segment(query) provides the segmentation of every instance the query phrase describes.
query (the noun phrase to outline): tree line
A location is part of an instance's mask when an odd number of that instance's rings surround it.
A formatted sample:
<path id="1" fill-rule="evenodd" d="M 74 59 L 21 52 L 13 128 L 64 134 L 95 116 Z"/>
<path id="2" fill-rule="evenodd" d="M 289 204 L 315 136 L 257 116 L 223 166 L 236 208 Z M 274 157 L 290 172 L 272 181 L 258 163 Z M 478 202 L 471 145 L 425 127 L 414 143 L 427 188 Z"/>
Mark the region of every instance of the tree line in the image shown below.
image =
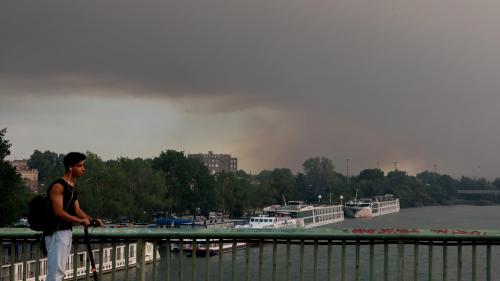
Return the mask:
<path id="1" fill-rule="evenodd" d="M 309 158 L 302 163 L 303 170 L 295 175 L 290 169 L 282 168 L 261 171 L 258 175 L 249 174 L 241 170 L 235 173 L 227 172 L 212 175 L 206 166 L 197 160 L 186 156 L 184 152 L 172 150 L 165 150 L 155 157 L 146 159 L 138 158 L 132 159 L 123 157 L 111 160 L 103 160 L 95 153 L 87 152 L 86 173 L 78 182 L 80 203 L 91 215 L 114 220 L 124 219 L 139 222 L 150 222 L 154 213 L 160 211 L 182 215 L 197 212 L 206 215 L 212 211 L 229 213 L 234 217 L 254 214 L 267 205 L 282 204 L 284 200 L 298 200 L 313 203 L 339 203 L 340 194 L 346 200 L 352 199 L 358 191 L 358 197 L 392 194 L 400 199 L 401 207 L 413 207 L 430 205 L 463 203 L 456 192 L 461 189 L 479 188 L 486 189 L 500 189 L 500 179 L 490 182 L 484 179 L 474 179 L 466 177 L 455 179 L 450 176 L 427 171 L 412 176 L 403 171 L 396 170 L 386 173 L 378 169 L 366 169 L 355 175 L 348 178 L 335 170 L 335 166 L 330 159 L 323 157 Z M 10 142 L 4 138 L 6 130 L 0 130 L 0 191 L 6 198 L 0 206 L 0 225 L 7 225 L 26 214 L 27 204 L 34 194 L 29 194 L 20 177 L 5 159 L 9 155 Z M 64 170 L 62 162 L 64 155 L 55 152 L 35 150 L 27 161 L 30 168 L 39 170 L 40 192 L 44 192 L 52 182 L 63 174 Z"/>

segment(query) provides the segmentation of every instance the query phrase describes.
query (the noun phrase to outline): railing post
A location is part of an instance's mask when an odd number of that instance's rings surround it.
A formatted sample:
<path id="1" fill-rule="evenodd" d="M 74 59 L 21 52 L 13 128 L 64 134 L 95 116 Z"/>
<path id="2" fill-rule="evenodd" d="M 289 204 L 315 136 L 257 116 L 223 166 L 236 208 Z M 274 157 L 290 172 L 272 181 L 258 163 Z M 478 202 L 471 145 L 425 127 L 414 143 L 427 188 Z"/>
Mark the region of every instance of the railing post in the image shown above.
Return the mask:
<path id="1" fill-rule="evenodd" d="M 27 240 L 23 240 L 22 247 L 22 251 L 23 269 L 22 280 L 25 281 L 26 281 L 28 272 L 27 267 L 27 258 L 28 260 L 27 253 L 28 252 L 27 245 Z"/>
<path id="2" fill-rule="evenodd" d="M 99 280 L 103 280 L 104 262 L 104 242 L 106 241 L 101 241 L 99 245 Z"/>
<path id="3" fill-rule="evenodd" d="M 346 274 L 346 241 L 344 240 L 342 240 L 341 253 L 341 281 L 345 281 Z"/>
<path id="4" fill-rule="evenodd" d="M 384 281 L 388 281 L 388 276 L 389 272 L 388 267 L 388 242 L 386 239 L 384 242 Z"/>
<path id="5" fill-rule="evenodd" d="M 179 259 L 178 278 L 180 281 L 184 280 L 184 242 L 182 238 L 180 239 L 179 240 L 179 256 L 178 254 Z"/>
<path id="6" fill-rule="evenodd" d="M 245 279 L 246 281 L 250 281 L 250 240 L 246 240 L 245 255 Z"/>
<path id="7" fill-rule="evenodd" d="M 210 248 L 210 240 L 211 239 L 207 238 L 205 240 L 205 276 L 205 281 L 209 281 L 209 266 Z"/>
<path id="8" fill-rule="evenodd" d="M 152 277 L 152 281 L 156 281 L 156 268 L 157 252 L 159 249 L 158 245 L 158 241 L 155 239 L 153 242 L 153 268 Z"/>
<path id="9" fill-rule="evenodd" d="M 0 254 L 0 280 L 3 279 L 3 266 L 2 268 L 3 262 L 3 239 L 0 239 L 0 244 L 2 247 L 2 254 Z M 38 275 L 38 273 L 35 278 L 35 281 L 39 281 L 40 280 L 36 279 Z"/>
<path id="10" fill-rule="evenodd" d="M 443 281 L 446 281 L 447 279 L 448 272 L 447 271 L 447 243 L 445 240 L 443 243 L 443 276 Z"/>
<path id="11" fill-rule="evenodd" d="M 428 252 L 428 280 L 431 281 L 432 281 L 433 262 L 433 246 L 432 241 L 429 241 Z"/>
<path id="12" fill-rule="evenodd" d="M 416 281 L 418 280 L 418 276 L 419 260 L 419 245 L 417 241 L 415 241 L 414 244 L 414 261 L 413 276 L 413 280 Z"/>
<path id="13" fill-rule="evenodd" d="M 191 248 L 191 280 L 194 281 L 195 281 L 196 275 L 196 269 L 197 271 L 196 265 L 197 247 L 197 241 L 196 239 L 192 239 Z"/>
<path id="14" fill-rule="evenodd" d="M 300 246 L 300 279 L 299 279 L 300 281 L 304 281 L 304 241 L 305 240 L 301 239 Z"/>
<path id="15" fill-rule="evenodd" d="M 277 271 L 277 241 L 275 238 L 273 241 L 273 245 L 272 262 L 272 281 L 276 281 Z"/>
<path id="16" fill-rule="evenodd" d="M 72 249 L 73 247 L 73 257 L 72 261 L 73 265 L 73 281 L 77 281 L 77 255 L 78 251 L 77 249 L 78 241 L 76 238 L 73 242 Z"/>
<path id="17" fill-rule="evenodd" d="M 231 255 L 232 253 L 231 260 L 231 279 L 232 281 L 236 281 L 236 254 L 237 240 L 233 240 L 232 243 L 232 248 Z"/>
<path id="18" fill-rule="evenodd" d="M 290 274 L 291 266 L 291 249 L 290 240 L 287 240 L 286 247 L 286 281 L 290 281 L 291 279 L 291 272 Z"/>
<path id="19" fill-rule="evenodd" d="M 170 281 L 171 279 L 171 250 L 172 246 L 171 241 L 170 239 L 167 239 L 165 249 L 166 247 L 166 262 L 165 260 L 166 266 L 165 264 L 166 270 L 166 281 Z"/>
<path id="20" fill-rule="evenodd" d="M 462 241 L 460 241 L 458 242 L 457 251 L 457 281 L 461 281 L 462 279 Z"/>
<path id="21" fill-rule="evenodd" d="M 477 263 L 476 258 L 477 254 L 476 247 L 477 249 L 476 242 L 473 242 L 472 247 L 472 265 L 471 280 L 474 281 L 476 280 L 476 267 Z"/>
<path id="22" fill-rule="evenodd" d="M 112 241 L 111 259 L 112 263 L 112 267 L 111 280 L 114 281 L 116 280 L 116 256 L 117 246 L 116 241 L 114 238 Z"/>
<path id="23" fill-rule="evenodd" d="M 487 251 L 486 255 L 487 259 L 486 274 L 486 279 L 487 281 L 491 281 L 491 245 L 489 241 L 487 244 Z"/>
<path id="24" fill-rule="evenodd" d="M 145 281 L 145 242 L 143 238 L 137 240 L 136 265 L 136 281 Z"/>
<path id="25" fill-rule="evenodd" d="M 223 241 L 222 237 L 219 241 L 219 258 L 218 256 L 219 265 L 218 263 L 219 269 L 219 281 L 223 281 Z"/>
<path id="26" fill-rule="evenodd" d="M 318 263 L 318 242 L 316 239 L 314 242 L 314 249 L 313 266 L 313 281 L 317 281 L 317 277 Z"/>
<path id="27" fill-rule="evenodd" d="M 360 280 L 360 241 L 358 240 L 356 240 L 355 251 L 355 280 L 358 281 Z"/>
<path id="28" fill-rule="evenodd" d="M 41 247 L 40 240 L 39 240 L 34 244 L 35 254 L 35 281 L 39 281 L 40 269 L 40 247 Z M 1 256 L 0 258 L 0 268 L 2 263 L 1 260 Z M 3 245 L 2 241 L 0 239 L 0 245 Z M 2 276 L 1 273 L 1 269 L 0 272 L 0 276 Z"/>
<path id="29" fill-rule="evenodd" d="M 262 239 L 260 239 L 259 242 L 259 256 L 258 273 L 258 280 L 261 281 L 262 281 L 263 262 L 263 251 L 264 243 Z"/>
<path id="30" fill-rule="evenodd" d="M 331 263 L 332 265 L 332 241 L 330 240 L 328 240 L 328 247 L 327 266 L 327 280 L 330 281 L 332 280 Z M 287 280 L 289 280 L 288 278 Z"/>
<path id="31" fill-rule="evenodd" d="M 16 281 L 15 278 L 15 256 L 16 258 L 15 250 L 16 252 L 15 244 L 15 240 L 14 238 L 11 242 L 11 248 L 10 265 L 10 280 L 12 281 Z"/>
<path id="32" fill-rule="evenodd" d="M 402 240 L 399 240 L 398 243 L 398 279 L 396 280 L 400 281 L 404 281 L 404 270 L 405 266 L 404 261 L 404 244 Z"/>
<path id="33" fill-rule="evenodd" d="M 128 240 L 126 240 L 125 243 L 125 276 L 128 276 L 129 268 L 130 250 L 130 244 Z"/>
<path id="34" fill-rule="evenodd" d="M 369 265 L 369 279 L 370 281 L 374 281 L 374 241 L 372 240 L 370 240 L 370 247 L 369 258 L 370 256 Z"/>

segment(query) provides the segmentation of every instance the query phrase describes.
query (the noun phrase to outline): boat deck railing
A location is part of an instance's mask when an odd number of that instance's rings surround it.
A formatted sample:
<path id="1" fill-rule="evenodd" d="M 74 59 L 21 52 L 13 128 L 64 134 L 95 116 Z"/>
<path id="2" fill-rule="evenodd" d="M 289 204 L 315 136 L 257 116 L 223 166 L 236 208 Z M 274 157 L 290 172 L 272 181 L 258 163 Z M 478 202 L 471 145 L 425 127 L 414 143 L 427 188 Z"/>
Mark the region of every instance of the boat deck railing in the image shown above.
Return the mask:
<path id="1" fill-rule="evenodd" d="M 500 280 L 500 268 L 497 264 L 500 260 L 500 230 L 432 229 L 398 229 L 394 228 L 378 229 L 363 228 L 351 229 L 316 228 L 312 229 L 159 229 L 137 228 L 100 228 L 92 231 L 91 237 L 94 247 L 101 249 L 98 260 L 103 260 L 103 244 L 112 245 L 110 280 L 117 281 L 116 249 L 118 245 L 136 243 L 136 267 L 132 270 L 125 266 L 125 277 L 134 274 L 137 281 L 184 280 L 365 280 Z M 24 229 L 0 228 L 0 237 L 3 247 L 0 276 L 3 281 L 29 280 L 28 269 L 18 273 L 19 268 L 27 268 L 28 261 L 35 260 L 34 280 L 39 281 L 40 261 L 43 257 L 39 249 L 40 233 Z M 201 255 L 186 255 L 185 244 L 195 253 L 203 248 L 230 251 L 214 256 L 201 251 Z M 144 248 L 152 244 L 155 261 L 158 252 L 161 256 L 159 261 L 146 265 Z M 74 229 L 74 250 L 83 243 L 83 230 Z M 72 280 L 77 280 L 77 255 L 74 255 Z M 124 247 L 125 263 L 129 262 L 129 247 Z M 90 280 L 89 262 L 86 262 L 85 279 Z M 172 252 L 174 244 L 180 252 Z M 10 264 L 20 264 L 23 266 L 10 266 Z M 102 281 L 102 270 L 99 274 Z M 247 244 L 240 249 L 242 243 Z"/>

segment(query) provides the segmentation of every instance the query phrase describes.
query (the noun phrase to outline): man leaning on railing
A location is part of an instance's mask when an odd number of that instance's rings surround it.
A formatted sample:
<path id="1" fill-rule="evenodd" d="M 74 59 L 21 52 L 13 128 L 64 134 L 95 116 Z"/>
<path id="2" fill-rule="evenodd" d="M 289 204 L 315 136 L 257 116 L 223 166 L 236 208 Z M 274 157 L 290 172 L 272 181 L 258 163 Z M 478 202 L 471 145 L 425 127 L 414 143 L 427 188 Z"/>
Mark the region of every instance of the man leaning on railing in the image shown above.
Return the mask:
<path id="1" fill-rule="evenodd" d="M 70 152 L 64 158 L 65 174 L 51 184 L 47 191 L 52 211 L 51 217 L 49 221 L 49 225 L 44 232 L 45 241 L 47 252 L 47 272 L 46 281 L 61 281 L 63 278 L 71 248 L 72 240 L 72 224 L 79 224 L 86 227 L 90 225 L 93 219 L 83 211 L 80 207 L 78 199 L 78 189 L 76 186 L 76 182 L 79 177 L 83 176 L 85 172 L 84 161 L 87 157 L 83 154 L 78 152 Z M 94 223 L 98 226 L 104 225 L 100 219 L 96 219 Z"/>

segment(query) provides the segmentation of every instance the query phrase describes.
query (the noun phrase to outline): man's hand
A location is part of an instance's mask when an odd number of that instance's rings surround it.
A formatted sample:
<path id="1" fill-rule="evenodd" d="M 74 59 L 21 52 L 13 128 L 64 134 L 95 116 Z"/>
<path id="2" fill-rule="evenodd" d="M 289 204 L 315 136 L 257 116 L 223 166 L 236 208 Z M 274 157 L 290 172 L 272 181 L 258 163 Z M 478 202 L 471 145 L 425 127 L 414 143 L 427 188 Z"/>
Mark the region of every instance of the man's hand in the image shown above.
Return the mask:
<path id="1" fill-rule="evenodd" d="M 86 227 L 90 226 L 91 222 L 88 218 L 84 218 L 86 219 L 81 219 L 79 223 L 81 225 L 85 227 Z"/>
<path id="2" fill-rule="evenodd" d="M 102 220 L 100 219 L 95 219 L 96 226 L 100 227 L 104 227 L 104 224 Z"/>

